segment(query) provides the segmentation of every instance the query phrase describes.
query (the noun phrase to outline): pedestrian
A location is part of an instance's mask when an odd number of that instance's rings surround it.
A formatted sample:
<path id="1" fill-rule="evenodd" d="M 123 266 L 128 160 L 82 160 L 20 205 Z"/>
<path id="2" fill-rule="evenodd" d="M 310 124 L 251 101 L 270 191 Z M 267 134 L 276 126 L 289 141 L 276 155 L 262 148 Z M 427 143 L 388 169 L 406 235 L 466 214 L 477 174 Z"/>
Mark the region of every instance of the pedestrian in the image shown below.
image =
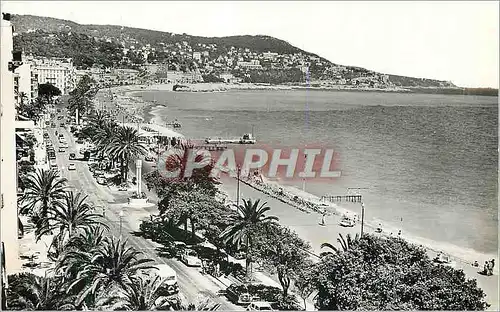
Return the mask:
<path id="1" fill-rule="evenodd" d="M 485 261 L 485 263 L 483 269 L 482 274 L 487 275 L 488 275 L 488 261 Z"/>
<path id="2" fill-rule="evenodd" d="M 128 199 L 128 203 L 130 206 L 130 201 L 131 201 L 129 197 Z"/>
<path id="3" fill-rule="evenodd" d="M 473 265 L 474 267 L 478 267 L 479 265 L 477 260 L 475 261 L 474 261 Z"/>
<path id="4" fill-rule="evenodd" d="M 490 276 L 493 275 L 494 261 L 494 259 L 492 259 L 488 264 L 488 274 L 486 275 Z"/>
<path id="5" fill-rule="evenodd" d="M 401 230 L 399 230 L 398 233 L 398 235 L 401 235 Z"/>

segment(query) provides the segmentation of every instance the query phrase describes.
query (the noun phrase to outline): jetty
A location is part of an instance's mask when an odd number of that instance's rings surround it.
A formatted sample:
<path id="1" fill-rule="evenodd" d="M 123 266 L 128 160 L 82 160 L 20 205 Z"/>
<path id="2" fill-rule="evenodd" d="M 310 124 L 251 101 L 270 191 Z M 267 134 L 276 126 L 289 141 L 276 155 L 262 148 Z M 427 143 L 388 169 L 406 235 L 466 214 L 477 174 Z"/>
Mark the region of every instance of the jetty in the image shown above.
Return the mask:
<path id="1" fill-rule="evenodd" d="M 211 144 L 206 144 L 204 145 L 197 145 L 192 148 L 197 149 L 202 149 L 210 151 L 222 151 L 227 149 L 228 148 L 227 145 Z"/>
<path id="2" fill-rule="evenodd" d="M 242 136 L 243 137 L 237 138 L 206 138 L 205 141 L 206 144 L 254 144 L 257 142 L 256 141 L 252 134 L 247 133 Z"/>
<path id="3" fill-rule="evenodd" d="M 324 202 L 324 201 L 335 202 L 342 202 L 342 201 L 346 202 L 350 202 L 361 203 L 362 201 L 362 195 L 342 195 L 338 196 L 334 195 L 331 195 L 327 196 L 322 196 L 320 200 Z"/>

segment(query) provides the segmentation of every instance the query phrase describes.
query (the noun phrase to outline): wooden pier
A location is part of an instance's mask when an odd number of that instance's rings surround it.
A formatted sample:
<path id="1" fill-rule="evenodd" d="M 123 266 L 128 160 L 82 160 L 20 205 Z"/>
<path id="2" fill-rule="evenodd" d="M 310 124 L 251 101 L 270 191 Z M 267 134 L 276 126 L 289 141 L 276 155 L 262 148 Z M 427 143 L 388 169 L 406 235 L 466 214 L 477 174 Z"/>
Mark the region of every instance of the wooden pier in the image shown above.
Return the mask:
<path id="1" fill-rule="evenodd" d="M 361 203 L 362 201 L 362 195 L 345 195 L 337 196 L 333 195 L 331 196 L 323 196 L 321 197 L 321 201 L 338 202 L 343 202 L 341 201 L 348 202 Z"/>
<path id="2" fill-rule="evenodd" d="M 194 146 L 194 149 L 202 149 L 210 151 L 222 151 L 227 149 L 227 146 L 225 145 L 221 145 L 207 144 L 205 145 L 200 145 Z"/>

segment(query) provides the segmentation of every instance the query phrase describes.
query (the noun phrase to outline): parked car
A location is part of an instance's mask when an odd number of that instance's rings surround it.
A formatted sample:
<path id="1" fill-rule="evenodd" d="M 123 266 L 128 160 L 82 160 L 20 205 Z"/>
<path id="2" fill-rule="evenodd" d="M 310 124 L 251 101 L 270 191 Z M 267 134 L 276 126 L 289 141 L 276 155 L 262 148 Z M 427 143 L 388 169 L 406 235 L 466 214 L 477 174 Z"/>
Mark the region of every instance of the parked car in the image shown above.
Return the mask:
<path id="1" fill-rule="evenodd" d="M 61 146 L 60 146 L 58 150 L 58 152 L 60 152 L 64 153 L 66 151 L 65 147 Z"/>
<path id="2" fill-rule="evenodd" d="M 76 143 L 79 144 L 84 144 L 84 140 L 80 138 L 76 140 Z"/>
<path id="3" fill-rule="evenodd" d="M 72 160 L 74 160 L 76 157 L 75 153 L 70 153 L 69 155 L 69 159 Z"/>
<path id="4" fill-rule="evenodd" d="M 247 306 L 246 311 L 274 311 L 269 302 L 260 301 L 256 301 L 251 303 Z"/>
<path id="5" fill-rule="evenodd" d="M 145 161 L 150 162 L 154 161 L 154 157 L 151 155 L 149 154 L 145 156 Z"/>
<path id="6" fill-rule="evenodd" d="M 63 128 L 66 126 L 65 123 L 60 123 L 60 127 L 64 127 Z"/>
<path id="7" fill-rule="evenodd" d="M 352 218 L 344 216 L 341 220 L 339 224 L 344 227 L 353 227 L 355 224 L 355 220 Z"/>
<path id="8" fill-rule="evenodd" d="M 198 267 L 202 266 L 202 262 L 198 257 L 197 253 L 194 250 L 188 249 L 187 248 L 181 256 L 181 262 L 188 266 L 194 266 Z"/>
<path id="9" fill-rule="evenodd" d="M 128 185 L 126 183 L 122 183 L 118 188 L 119 191 L 127 191 L 128 189 Z"/>
<path id="10" fill-rule="evenodd" d="M 107 180 L 106 178 L 101 176 L 102 177 L 98 177 L 97 179 L 97 183 L 101 185 L 107 185 Z"/>
<path id="11" fill-rule="evenodd" d="M 70 163 L 68 167 L 68 170 L 76 170 L 76 167 L 74 163 Z"/>
<path id="12" fill-rule="evenodd" d="M 226 290 L 226 296 L 229 300 L 235 304 L 240 305 L 246 305 L 251 303 L 255 301 L 259 301 L 259 298 L 250 294 L 247 287 L 245 285 L 231 284 Z"/>
<path id="13" fill-rule="evenodd" d="M 51 123 L 51 128 L 56 128 L 56 124 L 55 123 Z"/>

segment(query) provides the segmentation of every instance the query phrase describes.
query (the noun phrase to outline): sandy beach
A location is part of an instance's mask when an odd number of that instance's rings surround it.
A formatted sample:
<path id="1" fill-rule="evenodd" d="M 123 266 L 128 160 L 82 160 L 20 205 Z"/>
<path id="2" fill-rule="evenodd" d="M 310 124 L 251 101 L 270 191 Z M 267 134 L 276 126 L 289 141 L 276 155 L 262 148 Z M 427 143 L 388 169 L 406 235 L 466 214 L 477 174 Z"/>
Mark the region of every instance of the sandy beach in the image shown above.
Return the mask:
<path id="1" fill-rule="evenodd" d="M 319 246 L 324 242 L 335 243 L 339 233 L 345 235 L 359 233 L 360 229 L 359 223 L 350 229 L 338 225 L 342 214 L 346 213 L 345 209 L 335 204 L 330 204 L 326 207 L 328 211 L 327 226 L 322 227 L 318 225 L 321 215 L 313 210 L 307 211 L 294 208 L 256 189 L 250 184 L 243 184 L 242 193 L 245 197 L 262 198 L 272 207 L 272 213 L 280 218 L 280 222 L 296 231 L 301 237 L 310 242 L 314 253 L 319 254 Z M 124 118 L 129 121 L 135 120 L 140 122 L 159 121 L 161 117 L 148 114 L 148 109 L 160 104 L 147 102 L 133 95 L 138 92 L 151 90 L 172 91 L 173 84 L 165 85 L 135 86 L 118 87 L 107 90 L 100 90 L 96 98 L 96 107 L 104 106 L 106 110 L 115 112 L 118 120 Z M 468 251 L 464 249 L 453 253 L 447 253 L 454 262 L 453 266 L 464 271 L 469 278 L 474 278 L 487 295 L 487 300 L 491 305 L 490 310 L 496 310 L 500 309 L 498 293 L 498 266 L 494 267 L 494 276 L 485 276 L 478 274 L 485 260 L 491 259 L 477 259 L 477 253 L 472 250 Z M 433 258 L 439 253 L 444 253 L 445 248 L 433 241 L 427 241 L 408 235 L 403 231 L 400 237 L 412 243 L 425 247 L 429 252 L 429 256 Z M 220 84 L 196 84 L 190 86 L 194 92 L 225 91 L 232 89 L 244 89 L 241 84 L 236 85 Z M 313 195 L 291 186 L 274 185 L 274 187 L 281 187 L 288 193 L 296 196 L 312 203 L 317 203 L 321 200 Z M 232 179 L 224 179 L 221 188 L 226 194 L 236 194 L 236 181 Z M 374 233 L 379 224 L 365 222 L 364 232 Z M 383 227 L 383 235 L 397 235 L 398 229 Z M 247 90 L 257 90 L 266 87 L 246 84 Z M 479 261 L 479 268 L 471 266 L 474 261 Z M 114 92 L 114 102 L 109 96 Z M 494 259 L 498 264 L 498 256 Z M 295 221 L 300 219 L 300 224 Z"/>

